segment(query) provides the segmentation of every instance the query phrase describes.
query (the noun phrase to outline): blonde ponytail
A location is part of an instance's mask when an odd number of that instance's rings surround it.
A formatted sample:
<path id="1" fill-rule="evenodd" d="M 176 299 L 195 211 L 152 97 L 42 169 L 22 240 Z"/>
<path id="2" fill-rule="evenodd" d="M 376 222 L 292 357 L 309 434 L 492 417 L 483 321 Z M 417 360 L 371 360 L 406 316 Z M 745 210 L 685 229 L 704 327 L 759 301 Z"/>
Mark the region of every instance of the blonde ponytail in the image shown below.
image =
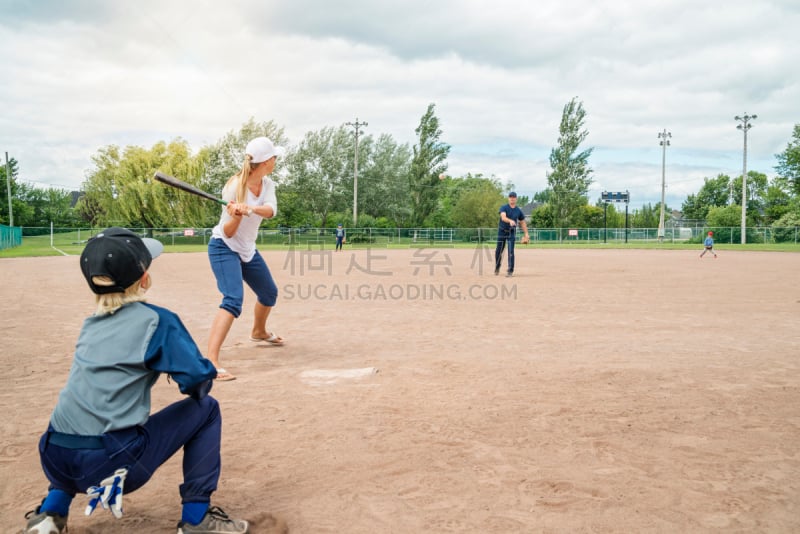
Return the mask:
<path id="1" fill-rule="evenodd" d="M 238 183 L 236 183 L 236 194 L 235 201 L 238 203 L 245 203 L 247 198 L 247 183 L 250 173 L 258 164 L 252 163 L 252 157 L 250 154 L 246 154 L 242 167 L 239 173 L 230 178 L 225 187 L 227 189 L 231 187 L 238 178 Z"/>

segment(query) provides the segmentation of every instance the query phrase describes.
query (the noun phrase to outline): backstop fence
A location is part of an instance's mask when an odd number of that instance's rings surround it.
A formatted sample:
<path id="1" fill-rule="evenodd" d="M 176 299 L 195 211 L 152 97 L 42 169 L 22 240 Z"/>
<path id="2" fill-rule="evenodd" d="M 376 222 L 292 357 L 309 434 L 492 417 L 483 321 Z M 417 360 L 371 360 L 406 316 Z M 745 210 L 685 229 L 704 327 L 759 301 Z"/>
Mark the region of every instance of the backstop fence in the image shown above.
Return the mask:
<path id="1" fill-rule="evenodd" d="M 4 225 L 0 225 L 0 250 L 16 247 L 20 245 L 22 241 L 22 227 L 12 227 Z"/>

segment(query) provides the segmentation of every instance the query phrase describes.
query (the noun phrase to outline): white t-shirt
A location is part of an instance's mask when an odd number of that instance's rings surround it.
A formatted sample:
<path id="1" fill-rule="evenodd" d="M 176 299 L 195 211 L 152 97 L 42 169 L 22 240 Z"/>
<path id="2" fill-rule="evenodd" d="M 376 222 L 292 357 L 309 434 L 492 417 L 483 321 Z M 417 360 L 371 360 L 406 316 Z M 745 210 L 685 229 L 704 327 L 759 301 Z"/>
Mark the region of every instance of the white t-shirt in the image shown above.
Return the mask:
<path id="1" fill-rule="evenodd" d="M 254 212 L 249 216 L 243 216 L 236 232 L 231 238 L 224 235 L 223 227 L 232 217 L 228 214 L 225 206 L 223 206 L 219 223 L 212 229 L 212 238 L 222 239 L 230 249 L 239 254 L 242 261 L 249 262 L 255 254 L 259 227 L 263 218 Z M 275 190 L 275 183 L 266 175 L 262 180 L 261 194 L 257 197 L 248 189 L 245 204 L 252 206 L 271 206 L 273 211 L 273 218 L 277 213 L 277 202 Z M 222 192 L 222 198 L 227 201 L 235 201 L 237 181 L 233 181 L 230 187 L 226 186 Z"/>

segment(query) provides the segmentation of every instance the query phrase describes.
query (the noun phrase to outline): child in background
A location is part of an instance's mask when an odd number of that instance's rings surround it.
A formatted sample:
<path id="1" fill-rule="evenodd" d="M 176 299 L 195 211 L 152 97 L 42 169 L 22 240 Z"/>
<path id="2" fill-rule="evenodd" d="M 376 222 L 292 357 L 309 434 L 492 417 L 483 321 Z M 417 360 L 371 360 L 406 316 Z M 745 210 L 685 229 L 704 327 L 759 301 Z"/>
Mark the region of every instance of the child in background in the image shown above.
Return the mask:
<path id="1" fill-rule="evenodd" d="M 706 252 L 711 252 L 716 259 L 718 255 L 714 252 L 713 247 L 714 243 L 713 236 L 713 231 L 709 231 L 704 241 L 704 249 L 700 256 L 701 259 L 704 256 Z"/>
<path id="2" fill-rule="evenodd" d="M 340 222 L 337 226 L 335 234 L 336 238 L 336 242 L 335 251 L 342 250 L 342 245 L 346 240 L 345 229 L 344 231 L 343 226 Z"/>

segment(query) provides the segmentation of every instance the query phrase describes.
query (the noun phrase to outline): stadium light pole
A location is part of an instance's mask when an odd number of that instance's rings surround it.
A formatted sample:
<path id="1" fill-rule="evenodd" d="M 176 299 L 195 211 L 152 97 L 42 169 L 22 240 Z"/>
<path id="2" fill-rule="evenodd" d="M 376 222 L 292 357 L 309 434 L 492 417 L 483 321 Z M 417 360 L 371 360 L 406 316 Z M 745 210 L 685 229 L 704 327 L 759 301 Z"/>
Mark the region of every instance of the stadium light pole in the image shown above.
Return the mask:
<path id="1" fill-rule="evenodd" d="M 736 128 L 743 131 L 744 137 L 743 160 L 742 187 L 742 207 L 741 230 L 741 244 L 746 244 L 746 220 L 747 200 L 746 195 L 747 191 L 747 187 L 746 183 L 747 179 L 747 132 L 752 126 L 751 121 L 757 118 L 757 114 L 749 115 L 746 113 L 742 116 L 735 116 L 735 120 L 739 122 Z"/>
<path id="2" fill-rule="evenodd" d="M 5 152 L 6 179 L 8 200 L 9 212 L 9 226 L 12 227 L 14 226 L 13 214 L 11 192 L 11 188 L 10 184 L 11 180 L 11 176 L 10 165 L 8 156 L 8 152 Z"/>
<path id="3" fill-rule="evenodd" d="M 658 238 L 659 242 L 662 242 L 665 234 L 665 163 L 666 147 L 670 145 L 669 137 L 671 139 L 671 133 L 664 129 L 664 131 L 658 134 L 662 148 L 662 171 L 661 204 L 658 233 Z"/>
<path id="4" fill-rule="evenodd" d="M 368 126 L 368 122 L 359 122 L 357 117 L 355 123 L 351 122 L 347 122 L 346 125 L 354 127 L 355 133 L 355 146 L 354 169 L 354 187 L 353 210 L 353 226 L 357 226 L 357 210 L 358 172 L 358 152 L 360 128 Z"/>

